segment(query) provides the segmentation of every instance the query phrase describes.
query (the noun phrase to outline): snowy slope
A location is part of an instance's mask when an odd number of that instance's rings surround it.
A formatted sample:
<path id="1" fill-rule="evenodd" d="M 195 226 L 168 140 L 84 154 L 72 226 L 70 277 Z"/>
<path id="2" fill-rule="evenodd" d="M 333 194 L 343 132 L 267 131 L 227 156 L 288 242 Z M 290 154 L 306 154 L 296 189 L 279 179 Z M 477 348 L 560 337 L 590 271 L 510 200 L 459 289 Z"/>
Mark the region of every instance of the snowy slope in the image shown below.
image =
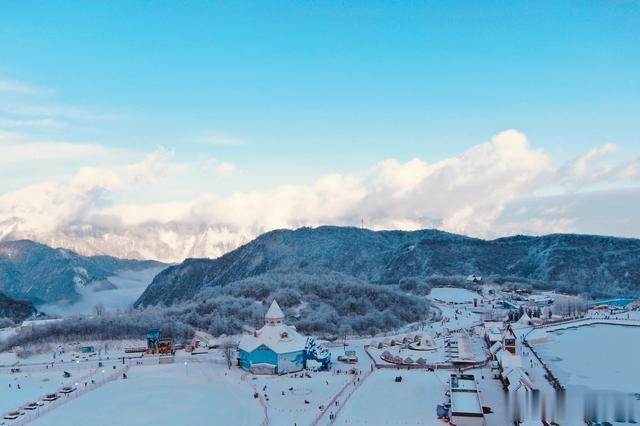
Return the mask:
<path id="1" fill-rule="evenodd" d="M 556 234 L 542 237 L 512 237 L 489 241 L 431 230 L 409 232 L 395 231 L 376 232 L 358 228 L 320 227 L 275 231 L 264 234 L 247 244 L 216 259 L 189 259 L 179 265 L 168 268 L 157 276 L 139 300 L 139 304 L 171 303 L 192 298 L 207 287 L 225 285 L 250 277 L 274 271 L 291 271 L 309 268 L 320 268 L 334 271 L 376 284 L 397 284 L 404 278 L 416 278 L 421 280 L 432 275 L 467 275 L 471 274 L 500 276 L 507 280 L 514 277 L 540 284 L 547 283 L 563 290 L 588 291 L 594 294 L 637 294 L 640 290 L 640 240 L 593 236 Z"/>

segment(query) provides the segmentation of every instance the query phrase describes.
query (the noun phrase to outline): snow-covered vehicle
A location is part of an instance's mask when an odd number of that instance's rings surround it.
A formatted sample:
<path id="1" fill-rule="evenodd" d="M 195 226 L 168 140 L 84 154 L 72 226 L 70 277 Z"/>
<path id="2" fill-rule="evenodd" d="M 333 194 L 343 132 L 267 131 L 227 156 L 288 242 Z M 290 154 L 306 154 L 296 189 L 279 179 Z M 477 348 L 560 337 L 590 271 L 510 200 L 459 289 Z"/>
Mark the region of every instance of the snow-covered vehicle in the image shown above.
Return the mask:
<path id="1" fill-rule="evenodd" d="M 56 400 L 60 397 L 55 393 L 51 393 L 53 394 L 47 394 L 43 399 L 43 401 L 51 402 Z"/>
<path id="2" fill-rule="evenodd" d="M 42 405 L 44 404 L 39 401 L 35 402 L 33 402 L 28 404 L 23 407 L 24 410 L 34 410 L 38 408 Z"/>
<path id="3" fill-rule="evenodd" d="M 358 362 L 358 357 L 355 355 L 339 355 L 337 358 L 338 361 L 346 363 L 354 364 Z"/>
<path id="4" fill-rule="evenodd" d="M 67 387 L 63 387 L 60 391 L 60 393 L 65 394 L 69 394 L 75 391 L 76 389 L 77 388 L 73 387 L 65 386 Z"/>
<path id="5" fill-rule="evenodd" d="M 21 414 L 21 413 L 17 411 L 12 411 L 14 412 L 10 412 L 3 417 L 6 420 L 14 420 L 18 418 Z"/>

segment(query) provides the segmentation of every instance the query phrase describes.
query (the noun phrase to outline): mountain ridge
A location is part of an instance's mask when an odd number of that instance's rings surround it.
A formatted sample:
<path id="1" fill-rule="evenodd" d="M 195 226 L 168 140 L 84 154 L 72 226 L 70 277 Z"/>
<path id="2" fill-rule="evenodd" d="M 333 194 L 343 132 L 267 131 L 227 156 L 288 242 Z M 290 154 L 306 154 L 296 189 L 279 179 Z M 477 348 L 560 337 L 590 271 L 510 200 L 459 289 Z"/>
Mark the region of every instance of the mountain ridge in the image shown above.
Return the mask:
<path id="1" fill-rule="evenodd" d="M 216 259 L 188 259 L 159 273 L 136 302 L 136 306 L 167 304 L 189 300 L 197 296 L 209 287 L 224 286 L 246 278 L 275 271 L 297 270 L 312 267 L 325 268 L 376 284 L 392 285 L 408 278 L 424 279 L 434 275 L 464 275 L 477 274 L 497 277 L 502 280 L 509 278 L 548 284 L 563 291 L 583 292 L 588 281 L 591 294 L 639 293 L 640 289 L 640 239 L 574 234 L 551 234 L 539 237 L 519 235 L 487 240 L 435 230 L 401 231 L 378 231 L 349 227 L 322 226 L 322 227 L 270 231 Z"/>
<path id="2" fill-rule="evenodd" d="M 102 289 L 109 285 L 107 278 L 113 275 L 116 270 L 129 269 L 138 269 L 162 265 L 155 261 L 142 261 L 116 258 L 108 256 L 99 256 L 85 257 L 65 248 L 52 248 L 43 244 L 28 240 L 17 240 L 0 242 L 0 291 L 4 292 L 10 298 L 28 300 L 35 303 L 55 302 L 64 301 L 72 302 L 78 299 L 78 288 L 94 285 L 100 283 Z"/>
<path id="3" fill-rule="evenodd" d="M 15 322 L 19 322 L 29 318 L 38 313 L 31 301 L 16 300 L 9 297 L 0 291 L 0 319 L 7 318 Z"/>

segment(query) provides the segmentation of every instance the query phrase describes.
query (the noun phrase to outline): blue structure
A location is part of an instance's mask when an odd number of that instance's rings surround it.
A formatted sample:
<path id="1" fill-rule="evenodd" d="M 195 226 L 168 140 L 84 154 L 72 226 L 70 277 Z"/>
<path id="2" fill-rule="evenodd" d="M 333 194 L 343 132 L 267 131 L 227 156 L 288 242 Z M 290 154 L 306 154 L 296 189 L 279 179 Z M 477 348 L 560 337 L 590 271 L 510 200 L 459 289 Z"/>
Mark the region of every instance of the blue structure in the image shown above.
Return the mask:
<path id="1" fill-rule="evenodd" d="M 317 343 L 313 337 L 308 337 L 305 347 L 305 356 L 306 360 L 314 360 L 320 364 L 320 370 L 326 370 L 330 369 L 331 365 L 331 355 L 330 351 Z"/>
<path id="2" fill-rule="evenodd" d="M 510 302 L 506 300 L 503 300 L 502 303 L 504 308 L 507 309 L 514 310 L 518 310 L 520 309 L 520 305 Z"/>
<path id="3" fill-rule="evenodd" d="M 265 316 L 265 325 L 259 330 L 250 335 L 245 335 L 240 342 L 238 364 L 244 369 L 257 374 L 286 374 L 306 369 L 308 360 L 313 360 L 320 363 L 321 368 L 329 368 L 331 364 L 330 352 L 317 344 L 313 338 L 307 338 L 298 333 L 295 328 L 284 324 L 284 314 L 274 299 Z"/>
<path id="4" fill-rule="evenodd" d="M 158 329 L 152 329 L 154 330 L 149 330 L 147 333 L 147 351 L 154 354 L 158 353 L 159 347 L 160 334 L 160 330 Z"/>
<path id="5" fill-rule="evenodd" d="M 633 300 L 635 299 L 625 298 L 619 298 L 615 299 L 612 299 L 597 301 L 589 304 L 588 306 L 589 308 L 593 308 L 597 306 L 602 306 L 600 305 L 608 306 L 623 307 L 635 301 Z"/>

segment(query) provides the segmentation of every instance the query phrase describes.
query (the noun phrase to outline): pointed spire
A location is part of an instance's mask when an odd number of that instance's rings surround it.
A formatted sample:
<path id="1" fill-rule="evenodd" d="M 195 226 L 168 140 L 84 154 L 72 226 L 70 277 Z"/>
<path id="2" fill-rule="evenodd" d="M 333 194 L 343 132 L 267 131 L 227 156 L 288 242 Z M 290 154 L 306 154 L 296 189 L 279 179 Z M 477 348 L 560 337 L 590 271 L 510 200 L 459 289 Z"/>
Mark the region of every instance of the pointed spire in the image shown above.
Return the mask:
<path id="1" fill-rule="evenodd" d="M 265 321 L 269 324 L 281 323 L 284 319 L 284 314 L 280 307 L 275 299 L 274 299 L 272 303 L 265 316 Z"/>

